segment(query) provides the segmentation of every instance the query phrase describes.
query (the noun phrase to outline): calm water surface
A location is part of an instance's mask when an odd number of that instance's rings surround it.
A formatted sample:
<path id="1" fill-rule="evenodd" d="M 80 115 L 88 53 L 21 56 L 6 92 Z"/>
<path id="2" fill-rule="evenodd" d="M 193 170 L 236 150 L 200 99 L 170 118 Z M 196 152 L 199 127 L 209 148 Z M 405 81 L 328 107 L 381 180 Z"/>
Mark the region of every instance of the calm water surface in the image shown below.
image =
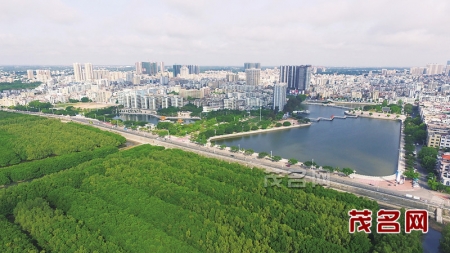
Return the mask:
<path id="1" fill-rule="evenodd" d="M 224 144 L 228 146 L 236 146 L 240 143 L 241 148 L 252 149 L 256 152 L 273 152 L 273 155 L 279 155 L 285 158 L 295 158 L 301 161 L 313 160 L 320 165 L 328 165 L 342 168 L 347 167 L 354 169 L 359 174 L 375 176 L 393 175 L 397 169 L 399 152 L 400 122 L 396 121 L 362 118 L 350 119 L 336 119 L 329 121 L 314 122 L 311 126 L 307 127 L 258 134 L 216 141 L 217 144 Z M 344 109 L 317 105 L 309 105 L 305 107 L 310 111 L 310 118 L 338 116 L 344 116 Z"/>
<path id="2" fill-rule="evenodd" d="M 125 121 L 145 121 L 150 123 L 157 124 L 159 121 L 160 120 L 156 117 L 150 115 L 142 114 L 120 114 L 118 118 Z M 195 120 L 184 120 L 185 125 L 186 124 L 189 124 L 195 122 Z M 177 120 L 171 120 L 174 122 Z"/>
<path id="3" fill-rule="evenodd" d="M 118 118 L 125 121 L 145 121 L 150 123 L 157 124 L 159 121 L 159 119 L 150 115 L 138 114 L 134 115 L 128 114 L 120 114 Z"/>
<path id="4" fill-rule="evenodd" d="M 440 240 L 442 236 L 441 232 L 438 231 L 430 227 L 429 228 L 428 233 L 423 236 L 422 244 L 424 252 L 425 253 L 437 253 L 439 252 L 439 248 Z"/>

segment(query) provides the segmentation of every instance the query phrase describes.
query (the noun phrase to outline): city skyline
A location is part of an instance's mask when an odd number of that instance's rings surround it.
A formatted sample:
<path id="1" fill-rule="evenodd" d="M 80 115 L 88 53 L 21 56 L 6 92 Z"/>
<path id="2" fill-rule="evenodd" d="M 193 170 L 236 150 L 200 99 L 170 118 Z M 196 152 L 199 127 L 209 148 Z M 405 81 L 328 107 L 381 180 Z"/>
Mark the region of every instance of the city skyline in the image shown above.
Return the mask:
<path id="1" fill-rule="evenodd" d="M 20 0 L 0 3 L 0 7 L 4 13 L 0 19 L 2 30 L 0 34 L 0 65 L 70 65 L 74 62 L 90 62 L 96 65 L 128 65 L 147 59 L 157 62 L 165 62 L 170 65 L 179 62 L 193 62 L 202 66 L 238 66 L 245 62 L 260 62 L 265 66 L 296 65 L 305 64 L 342 67 L 403 67 L 420 66 L 431 63 L 445 64 L 449 57 L 445 53 L 450 40 L 450 35 L 445 26 L 449 21 L 450 4 L 444 0 L 437 0 L 431 5 L 422 1 L 409 1 L 407 6 L 401 2 L 374 1 L 356 2 L 351 0 L 314 2 L 310 1 L 297 2 L 292 0 L 280 5 L 277 1 L 262 1 L 256 6 L 250 2 L 235 2 L 202 1 L 190 2 L 175 0 L 160 2 L 131 1 L 97 2 L 52 0 L 41 2 Z"/>

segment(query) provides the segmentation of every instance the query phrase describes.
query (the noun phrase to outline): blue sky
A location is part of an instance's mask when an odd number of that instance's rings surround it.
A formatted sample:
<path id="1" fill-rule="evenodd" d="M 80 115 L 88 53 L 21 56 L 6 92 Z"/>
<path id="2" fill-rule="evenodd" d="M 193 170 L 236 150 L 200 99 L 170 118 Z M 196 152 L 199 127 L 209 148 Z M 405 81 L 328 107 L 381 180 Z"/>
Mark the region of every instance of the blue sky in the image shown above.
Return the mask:
<path id="1" fill-rule="evenodd" d="M 163 61 L 168 64 L 231 65 L 239 66 L 246 62 L 260 62 L 264 66 L 273 66 L 285 64 L 307 64 L 329 66 L 422 66 L 428 63 L 444 63 L 450 59 L 450 0 L 419 1 L 415 0 L 342 0 L 294 1 L 272 0 L 252 1 L 248 0 L 234 1 L 200 0 L 196 1 L 180 0 L 151 1 L 135 0 L 127 1 L 79 0 L 75 1 L 61 0 L 16 0 L 12 1 L 0 0 L 0 65 L 21 64 L 70 64 L 74 62 L 90 62 L 95 65 L 118 64 L 133 64 L 137 61 Z"/>

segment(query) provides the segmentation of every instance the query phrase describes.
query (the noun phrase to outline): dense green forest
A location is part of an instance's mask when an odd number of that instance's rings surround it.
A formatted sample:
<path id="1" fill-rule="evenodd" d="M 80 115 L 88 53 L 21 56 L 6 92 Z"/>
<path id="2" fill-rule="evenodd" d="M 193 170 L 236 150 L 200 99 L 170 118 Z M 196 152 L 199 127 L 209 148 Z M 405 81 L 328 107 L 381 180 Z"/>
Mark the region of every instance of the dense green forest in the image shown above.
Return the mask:
<path id="1" fill-rule="evenodd" d="M 421 252 L 420 233 L 389 235 L 357 233 L 351 235 L 348 231 L 348 211 L 353 208 L 360 209 L 368 208 L 376 212 L 379 207 L 376 202 L 350 194 L 327 189 L 309 184 L 304 188 L 287 188 L 286 177 L 280 187 L 264 187 L 265 172 L 256 168 L 252 169 L 241 165 L 204 157 L 190 152 L 147 145 L 142 145 L 135 148 L 110 154 L 104 158 L 98 157 L 69 169 L 63 170 L 26 183 L 0 190 L 0 226 L 9 232 L 0 236 L 0 252 L 18 252 L 22 250 L 54 252 L 279 252 Z"/>
<path id="2" fill-rule="evenodd" d="M 69 154 L 74 152 L 91 151 L 100 147 L 116 147 L 125 143 L 125 138 L 116 134 L 100 130 L 96 128 L 73 123 L 63 123 L 55 119 L 47 119 L 42 117 L 12 113 L 0 111 L 0 167 L 13 165 L 25 161 L 37 160 L 49 157 Z"/>
<path id="3" fill-rule="evenodd" d="M 0 82 L 0 92 L 6 90 L 13 90 L 26 89 L 30 89 L 38 87 L 41 83 L 41 82 L 23 83 L 19 81 L 16 81 L 11 83 L 5 82 Z"/>
<path id="4" fill-rule="evenodd" d="M 56 104 L 55 106 L 48 102 L 43 103 L 37 100 L 29 102 L 27 105 L 22 105 L 10 106 L 9 109 L 22 111 L 39 112 L 50 114 L 61 115 L 67 115 L 74 116 L 78 114 L 83 114 L 87 117 L 95 119 L 100 119 L 108 121 L 112 120 L 117 114 L 117 110 L 124 106 L 112 106 L 107 108 L 95 109 L 87 109 L 75 108 L 76 104 L 72 105 L 68 104 L 64 109 L 58 109 L 61 108 L 61 104 Z M 69 102 L 74 103 L 79 102 L 78 100 L 69 99 Z M 85 97 L 83 97 L 81 102 L 90 102 L 85 100 Z"/>

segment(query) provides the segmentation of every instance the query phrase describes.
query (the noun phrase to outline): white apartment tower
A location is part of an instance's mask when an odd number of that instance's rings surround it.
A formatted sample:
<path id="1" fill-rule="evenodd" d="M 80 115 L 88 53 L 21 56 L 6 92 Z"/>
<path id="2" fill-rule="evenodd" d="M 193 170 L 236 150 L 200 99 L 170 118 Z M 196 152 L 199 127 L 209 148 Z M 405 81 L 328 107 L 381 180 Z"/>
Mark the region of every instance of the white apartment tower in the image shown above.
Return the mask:
<path id="1" fill-rule="evenodd" d="M 446 69 L 446 73 L 449 77 L 450 75 L 450 59 L 449 61 L 447 61 Z"/>
<path id="2" fill-rule="evenodd" d="M 189 70 L 187 66 L 184 66 L 180 68 L 180 77 L 188 77 L 189 75 Z"/>
<path id="3" fill-rule="evenodd" d="M 40 81 L 44 82 L 50 79 L 51 79 L 51 74 L 50 70 L 36 70 L 36 79 Z"/>
<path id="4" fill-rule="evenodd" d="M 34 78 L 34 71 L 32 70 L 27 70 L 27 77 L 29 80 L 33 80 Z"/>
<path id="5" fill-rule="evenodd" d="M 94 79 L 93 67 L 91 63 L 85 63 L 85 77 L 86 81 L 93 81 Z"/>
<path id="6" fill-rule="evenodd" d="M 247 85 L 251 85 L 255 86 L 260 84 L 260 75 L 261 71 L 260 69 L 250 68 L 252 69 L 247 69 L 245 70 L 246 76 L 246 83 Z"/>
<path id="7" fill-rule="evenodd" d="M 428 64 L 427 67 L 427 72 L 426 70 L 427 75 L 437 75 L 442 74 L 442 73 L 444 70 L 444 65 L 434 64 Z"/>
<path id="8" fill-rule="evenodd" d="M 136 62 L 135 65 L 136 74 L 139 75 L 141 75 L 143 73 L 142 66 L 142 62 Z"/>
<path id="9" fill-rule="evenodd" d="M 80 63 L 73 63 L 74 73 L 74 77 L 76 82 L 80 82 L 83 81 L 83 76 L 82 67 Z"/>
<path id="10" fill-rule="evenodd" d="M 279 83 L 274 85 L 273 104 L 273 110 L 275 110 L 278 106 L 278 110 L 281 111 L 283 110 L 285 105 L 286 105 L 286 97 L 287 87 L 287 83 Z"/>

